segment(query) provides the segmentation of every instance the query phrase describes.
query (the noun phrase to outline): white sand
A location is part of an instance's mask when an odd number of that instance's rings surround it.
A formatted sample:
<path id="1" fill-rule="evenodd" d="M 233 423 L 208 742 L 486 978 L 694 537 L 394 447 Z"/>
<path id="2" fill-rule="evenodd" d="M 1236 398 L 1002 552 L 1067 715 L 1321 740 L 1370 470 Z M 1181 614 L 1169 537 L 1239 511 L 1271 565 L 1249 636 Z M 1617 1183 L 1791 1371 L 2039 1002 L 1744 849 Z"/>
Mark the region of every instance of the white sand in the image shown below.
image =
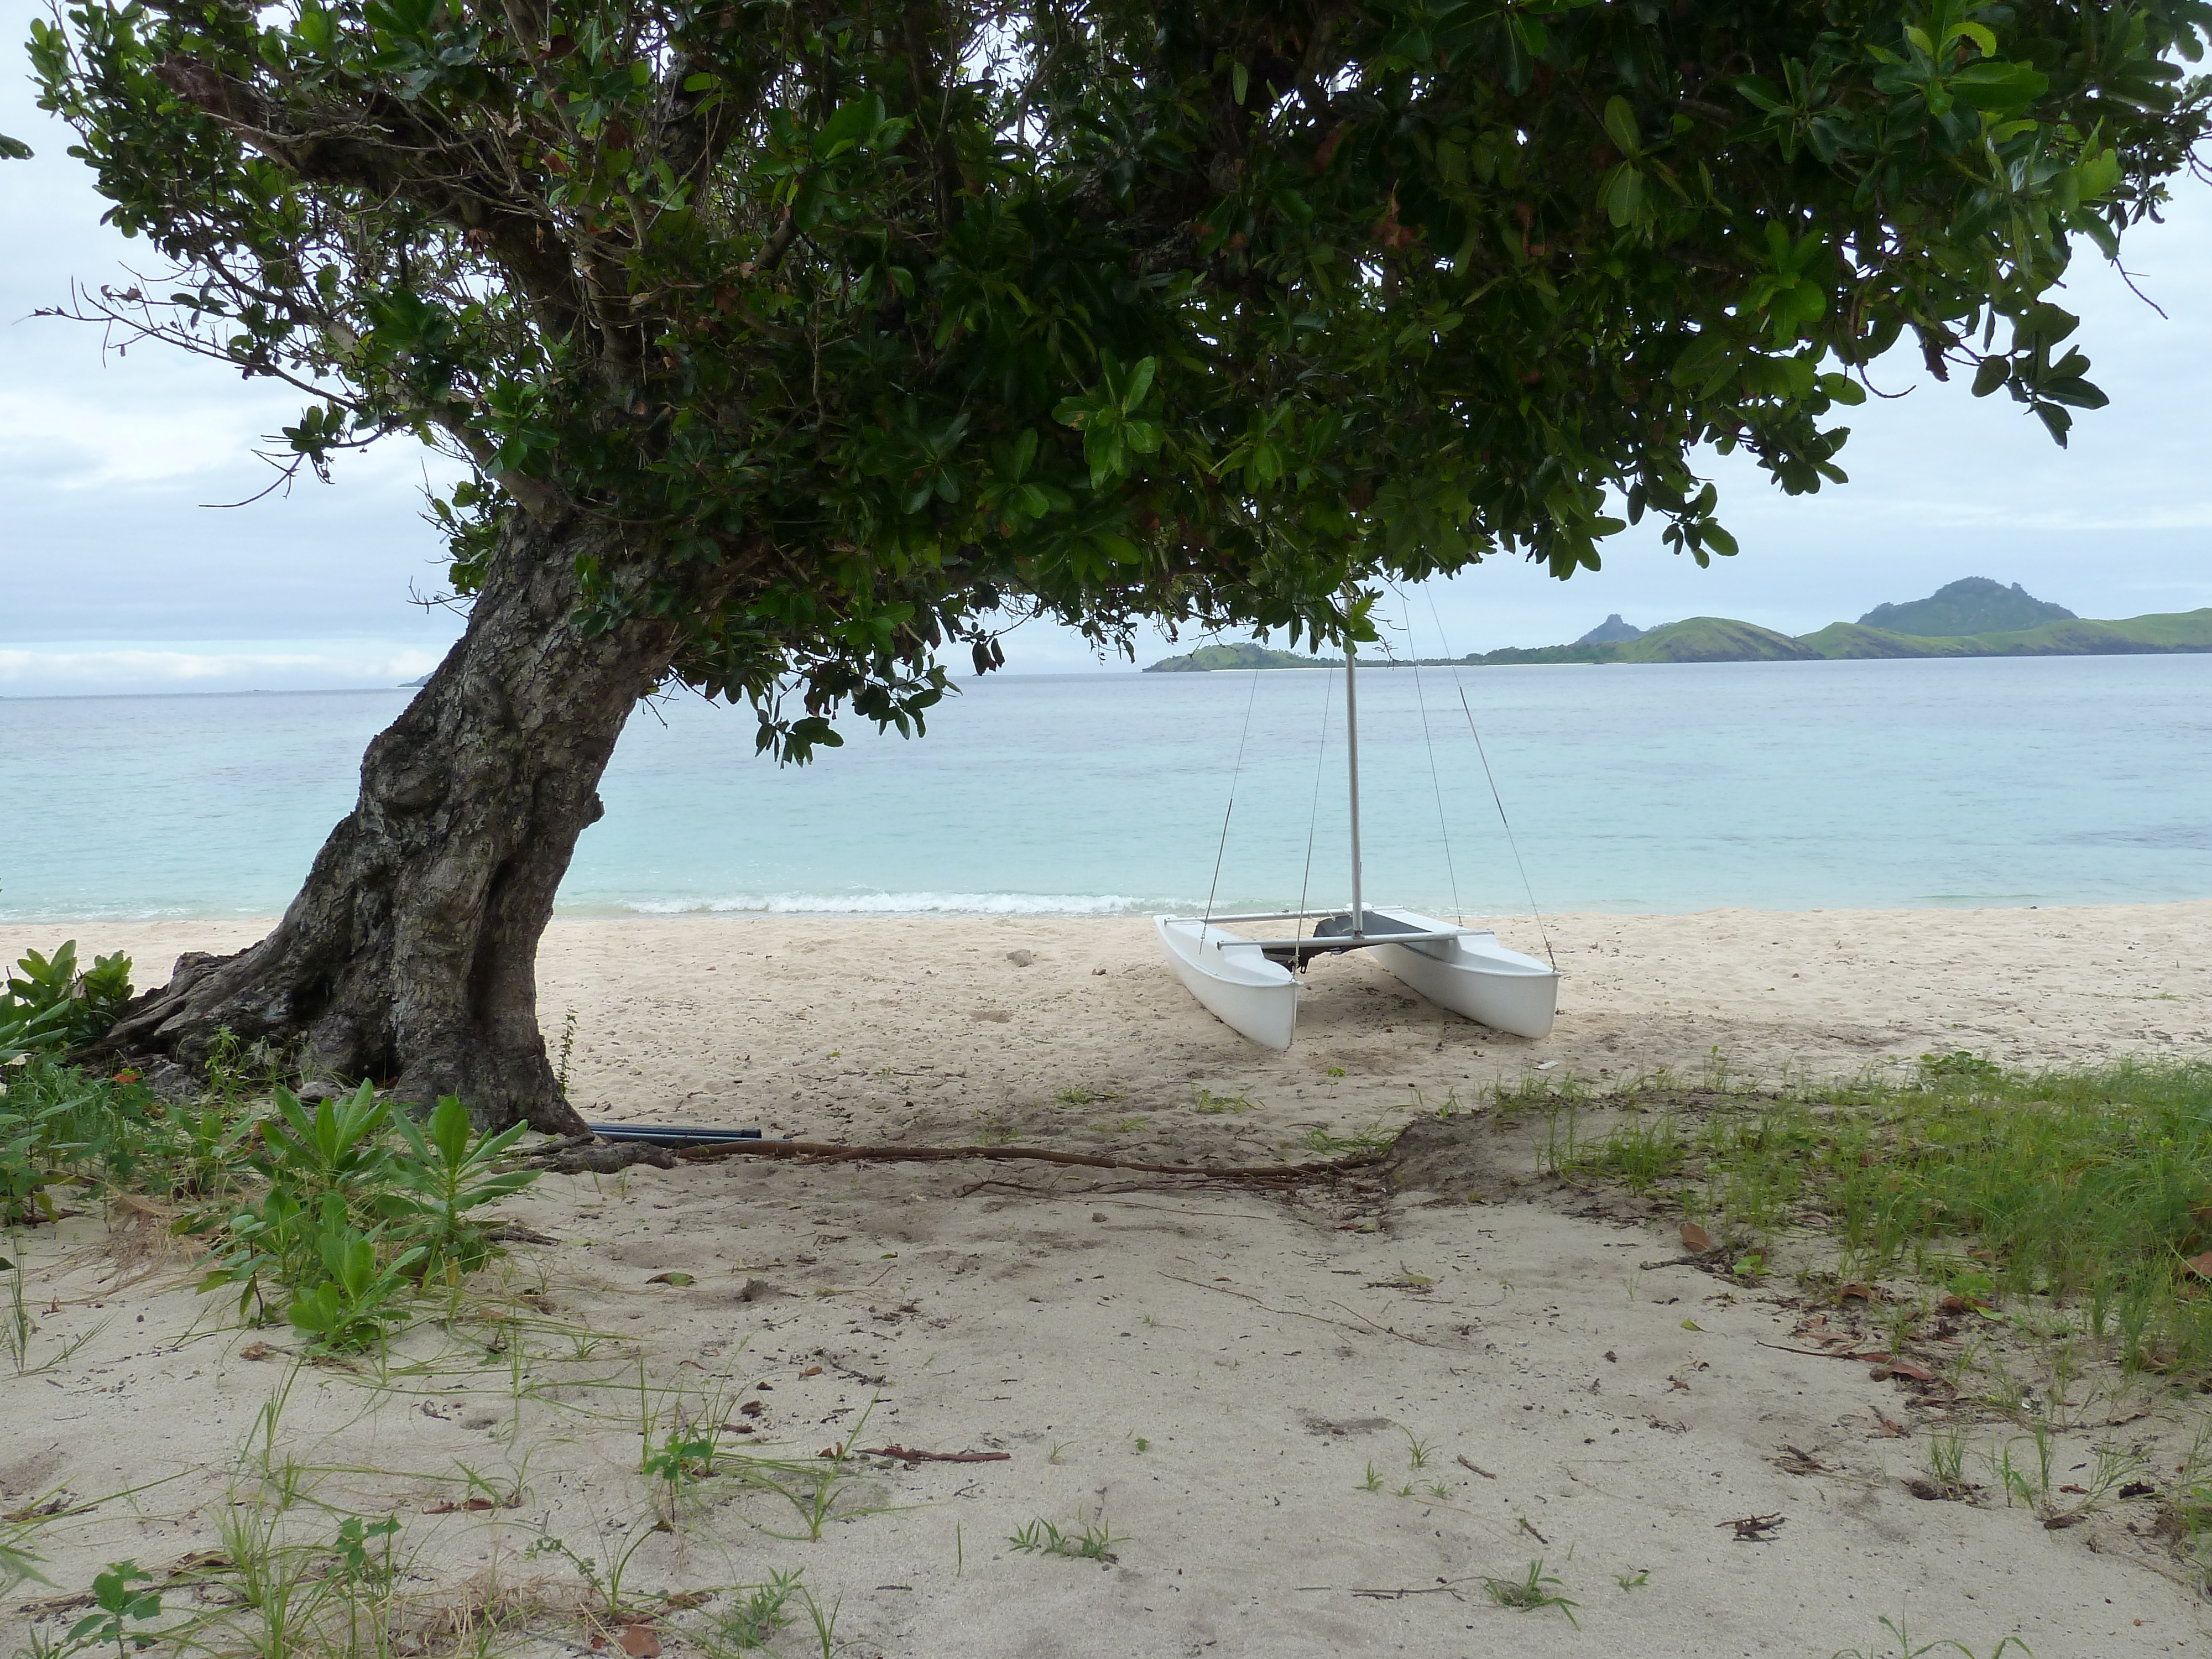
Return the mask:
<path id="1" fill-rule="evenodd" d="M 878 1394 L 863 1444 L 1010 1451 L 1009 1461 L 871 1472 L 862 1494 L 891 1508 L 793 1542 L 788 1507 L 713 1496 L 638 1553 L 633 1582 L 675 1590 L 805 1568 L 852 1655 L 1781 1654 L 1877 1651 L 1882 1613 L 1983 1655 L 2015 1632 L 2042 1658 L 2207 1650 L 2212 1622 L 2149 1533 L 2153 1500 L 2111 1501 L 2077 1527 L 2051 1532 L 2022 1509 L 1911 1498 L 1942 1404 L 1852 1363 L 1790 1352 L 1806 1311 L 1680 1265 L 1671 1235 L 1636 1220 L 1577 1216 L 1540 1181 L 1527 1126 L 1478 1131 L 1488 1195 L 1337 1188 L 1287 1200 L 1221 1188 L 1174 1192 L 1032 1165 L 773 1167 L 745 1161 L 604 1179 L 552 1177 L 504 1209 L 561 1243 L 515 1248 L 506 1282 L 531 1297 L 521 1371 L 430 1327 L 410 1335 L 389 1392 L 328 1368 L 300 1374 L 278 1438 L 302 1460 L 396 1473 L 326 1476 L 323 1498 L 349 1513 L 399 1512 L 446 1583 L 492 1568 L 506 1585 L 563 1576 L 518 1553 L 544 1528 L 604 1559 L 593 1526 L 643 1516 L 636 1384 L 759 1400 L 755 1443 L 811 1455 L 845 1435 Z M 1746 1073 L 1833 1072 L 1959 1047 L 2015 1063 L 2207 1053 L 2209 903 L 2105 908 L 1562 918 L 1550 930 L 1566 979 L 1556 1036 L 1532 1044 L 1445 1019 L 1357 960 L 1322 965 L 1288 1055 L 1254 1050 L 1188 1002 L 1137 921 L 674 921 L 556 923 L 540 963 L 549 1032 L 575 1008 L 574 1092 L 588 1115 L 762 1127 L 810 1137 L 933 1142 L 1018 1134 L 1028 1144 L 1255 1162 L 1306 1131 L 1385 1124 L 1544 1062 L 1594 1077 L 1725 1061 Z M 165 1565 L 211 1545 L 238 1450 L 284 1372 L 285 1332 L 259 1364 L 173 1268 L 119 1288 L 95 1218 L 23 1238 L 35 1362 L 86 1329 L 100 1334 L 48 1373 L 0 1382 L 0 1510 L 64 1485 L 80 1499 L 183 1470 L 173 1483 L 45 1529 L 50 1576 L 72 1590 L 118 1556 Z M 2166 1480 L 2198 1408 L 2118 1396 L 2076 1383 L 2058 1444 L 2065 1480 L 2096 1443 L 2141 1444 Z M 167 923 L 77 928 L 85 947 L 130 949 L 154 978 L 176 950 L 242 944 L 258 929 Z M 1122 1542 L 1110 1567 L 1019 1555 L 1006 1541 L 1022 1522 L 1103 1518 Z M 459 1463 L 508 1484 L 527 1458 L 519 1509 L 426 1516 Z M 1540 1557 L 1582 1621 L 1494 1606 L 1481 1578 L 1518 1577 Z M 2021 1436 L 2020 1424 L 1960 1412 L 1978 1452 Z M 1736 1542 L 1729 1521 L 1782 1514 L 1772 1542 Z M 62 930 L 15 928 L 0 950 L 51 944 Z M 1824 1472 L 1785 1473 L 1794 1447 Z"/>

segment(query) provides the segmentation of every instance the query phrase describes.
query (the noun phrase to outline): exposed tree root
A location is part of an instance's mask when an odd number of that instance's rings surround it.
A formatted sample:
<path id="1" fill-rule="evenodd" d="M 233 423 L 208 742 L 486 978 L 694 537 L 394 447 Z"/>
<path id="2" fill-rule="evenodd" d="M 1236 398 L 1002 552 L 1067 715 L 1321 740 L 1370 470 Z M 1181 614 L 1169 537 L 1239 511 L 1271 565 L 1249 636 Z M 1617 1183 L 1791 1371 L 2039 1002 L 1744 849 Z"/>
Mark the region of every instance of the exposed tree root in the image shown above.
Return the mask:
<path id="1" fill-rule="evenodd" d="M 666 1169 L 734 1158 L 783 1158 L 806 1164 L 856 1162 L 1022 1161 L 1260 1185 L 1285 1185 L 1333 1177 L 1380 1161 L 1385 1154 L 1373 1149 L 1316 1163 L 1242 1166 L 1158 1163 L 1046 1149 L 982 1146 L 926 1146 L 759 1139 L 678 1149 L 573 1138 L 544 1146 L 515 1164 L 562 1173 L 610 1173 L 640 1164 Z"/>

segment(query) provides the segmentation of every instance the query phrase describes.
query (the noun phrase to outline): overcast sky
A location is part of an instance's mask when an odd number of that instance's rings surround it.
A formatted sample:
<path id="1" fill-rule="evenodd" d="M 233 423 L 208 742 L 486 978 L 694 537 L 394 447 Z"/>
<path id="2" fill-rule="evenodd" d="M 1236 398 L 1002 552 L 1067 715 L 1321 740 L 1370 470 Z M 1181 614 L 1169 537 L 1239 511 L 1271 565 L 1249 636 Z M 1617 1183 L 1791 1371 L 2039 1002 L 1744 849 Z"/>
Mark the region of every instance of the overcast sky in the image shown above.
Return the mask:
<path id="1" fill-rule="evenodd" d="M 146 252 L 103 228 L 88 172 L 65 155 L 69 134 L 33 106 L 22 47 L 32 5 L 0 0 L 0 131 L 33 145 L 35 160 L 0 163 L 0 696 L 390 684 L 427 671 L 459 631 L 455 618 L 410 603 L 441 586 L 440 539 L 421 520 L 422 483 L 441 464 L 403 443 L 341 463 L 336 481 L 225 511 L 270 481 L 255 443 L 297 416 L 297 397 L 154 346 L 107 353 L 97 329 L 29 315 L 67 299 L 71 283 L 112 282 Z M 1450 653 L 1568 641 L 1616 611 L 1645 628 L 1693 614 L 1724 614 L 1798 634 L 1971 574 L 2016 582 L 2086 617 L 2115 617 L 2212 605 L 2212 420 L 2204 405 L 2212 368 L 2212 188 L 2184 185 L 2166 225 L 2147 227 L 2126 245 L 2126 266 L 2164 319 L 2089 251 L 2061 301 L 2085 318 L 2080 337 L 2113 404 L 2078 418 L 2070 450 L 2058 451 L 2009 399 L 1972 400 L 1961 385 L 1935 386 L 1909 361 L 1881 365 L 1875 384 L 1910 395 L 1847 412 L 1855 433 L 1840 459 L 1853 482 L 1796 501 L 1772 493 L 1751 468 L 1717 462 L 1726 517 L 1743 550 L 1704 572 L 1637 532 L 1609 544 L 1605 570 L 1560 584 L 1511 561 L 1485 565 L 1435 589 Z M 1096 666 L 1072 636 L 1032 626 L 1007 641 L 1010 672 L 1060 672 Z M 1413 642 L 1425 654 L 1440 646 L 1424 603 Z"/>

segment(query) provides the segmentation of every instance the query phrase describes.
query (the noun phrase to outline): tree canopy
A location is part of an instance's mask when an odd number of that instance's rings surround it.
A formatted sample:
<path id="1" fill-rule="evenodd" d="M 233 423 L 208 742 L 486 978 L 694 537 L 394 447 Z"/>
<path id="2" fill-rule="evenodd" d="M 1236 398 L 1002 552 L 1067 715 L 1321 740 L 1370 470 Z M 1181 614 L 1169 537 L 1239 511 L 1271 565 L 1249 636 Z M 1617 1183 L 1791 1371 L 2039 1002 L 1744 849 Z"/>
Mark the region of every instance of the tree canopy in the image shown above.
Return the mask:
<path id="1" fill-rule="evenodd" d="M 2194 76 L 2212 6 L 1878 0 L 79 0 L 32 40 L 46 102 L 75 125 L 117 227 L 150 243 L 172 268 L 87 295 L 87 307 L 302 388 L 308 406 L 284 440 L 303 462 L 400 432 L 465 458 L 471 477 L 441 503 L 459 593 L 477 591 L 514 515 L 597 525 L 590 548 L 568 550 L 587 627 L 656 615 L 677 624 L 667 676 L 760 708 L 763 745 L 804 759 L 842 705 L 906 727 L 941 695 L 948 647 L 998 661 L 994 629 L 1032 610 L 1114 643 L 1141 617 L 1343 637 L 1348 580 L 1419 578 L 1504 552 L 1594 569 L 1602 540 L 1648 513 L 1698 562 L 1735 550 L 1696 452 L 1743 447 L 1788 492 L 1842 481 L 1837 408 L 1862 401 L 1864 366 L 1909 336 L 1935 373 L 2020 399 L 2063 444 L 2072 410 L 2102 403 L 2052 291 L 2077 240 L 2110 254 L 2202 144 L 2212 92 Z"/>

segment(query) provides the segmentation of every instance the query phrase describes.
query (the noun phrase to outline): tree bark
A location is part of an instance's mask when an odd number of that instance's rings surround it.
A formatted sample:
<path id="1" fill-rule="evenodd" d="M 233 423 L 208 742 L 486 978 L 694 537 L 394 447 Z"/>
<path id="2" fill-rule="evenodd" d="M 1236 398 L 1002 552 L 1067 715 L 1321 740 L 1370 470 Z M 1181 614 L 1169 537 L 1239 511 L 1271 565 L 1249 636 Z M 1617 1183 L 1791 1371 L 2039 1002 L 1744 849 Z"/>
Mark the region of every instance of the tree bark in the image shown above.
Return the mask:
<path id="1" fill-rule="evenodd" d="M 578 556 L 598 555 L 605 570 L 620 568 L 613 532 L 577 518 L 550 526 L 512 516 L 462 638 L 398 720 L 368 747 L 356 807 L 332 831 L 278 927 L 261 942 L 231 957 L 183 956 L 168 985 L 136 998 L 103 1043 L 113 1051 L 203 1063 L 219 1031 L 275 1045 L 303 1073 L 377 1079 L 404 1103 L 459 1096 L 483 1128 L 524 1121 L 550 1133 L 583 1131 L 552 1070 L 536 1015 L 535 954 L 580 833 L 604 813 L 596 787 L 632 707 L 660 682 L 675 653 L 678 629 L 663 617 L 641 616 L 592 635 L 576 625 Z"/>

